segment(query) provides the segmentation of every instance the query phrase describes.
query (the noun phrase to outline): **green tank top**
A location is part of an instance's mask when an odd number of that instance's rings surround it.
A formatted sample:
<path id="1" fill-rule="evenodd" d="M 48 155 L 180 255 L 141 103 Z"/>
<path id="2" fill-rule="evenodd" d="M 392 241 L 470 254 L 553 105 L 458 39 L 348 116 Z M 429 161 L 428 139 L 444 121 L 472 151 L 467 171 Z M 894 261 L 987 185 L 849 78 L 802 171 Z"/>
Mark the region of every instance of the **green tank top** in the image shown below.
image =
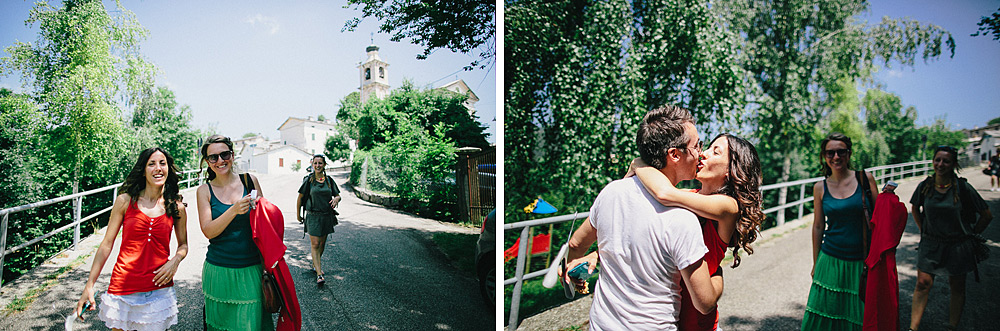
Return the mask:
<path id="1" fill-rule="evenodd" d="M 864 223 L 864 211 L 862 207 L 862 188 L 860 182 L 852 195 L 843 199 L 834 198 L 830 193 L 824 179 L 824 194 L 822 200 L 823 213 L 826 218 L 826 225 L 821 246 L 822 252 L 840 259 L 854 261 L 863 259 L 862 235 L 861 231 Z M 873 202 L 868 200 L 869 211 L 873 210 Z"/>
<path id="2" fill-rule="evenodd" d="M 260 251 L 252 240 L 252 232 L 249 221 L 249 213 L 246 214 L 237 215 L 221 234 L 209 240 L 206 262 L 222 267 L 235 268 L 242 268 L 260 264 Z M 210 184 L 210 202 L 212 213 L 212 218 L 216 219 L 233 205 L 225 204 L 218 200 Z M 244 196 L 250 192 L 244 186 Z"/>

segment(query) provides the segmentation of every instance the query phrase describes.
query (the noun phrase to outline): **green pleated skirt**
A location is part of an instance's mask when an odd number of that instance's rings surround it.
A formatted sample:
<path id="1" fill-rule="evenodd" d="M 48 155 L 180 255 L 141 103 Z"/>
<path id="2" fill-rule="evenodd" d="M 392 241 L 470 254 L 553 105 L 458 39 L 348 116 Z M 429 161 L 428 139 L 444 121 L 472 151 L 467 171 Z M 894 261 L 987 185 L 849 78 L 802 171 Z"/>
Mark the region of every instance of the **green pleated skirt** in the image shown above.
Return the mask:
<path id="1" fill-rule="evenodd" d="M 801 329 L 806 330 L 861 330 L 863 321 L 864 305 L 859 296 L 860 279 L 864 261 L 848 261 L 830 256 L 820 251 L 818 255 L 811 287 Z"/>
<path id="2" fill-rule="evenodd" d="M 275 330 L 271 314 L 264 312 L 262 302 L 261 274 L 263 270 L 260 264 L 243 268 L 230 268 L 218 266 L 205 262 L 203 267 L 202 280 L 202 286 L 205 299 L 205 321 L 209 330 Z"/>

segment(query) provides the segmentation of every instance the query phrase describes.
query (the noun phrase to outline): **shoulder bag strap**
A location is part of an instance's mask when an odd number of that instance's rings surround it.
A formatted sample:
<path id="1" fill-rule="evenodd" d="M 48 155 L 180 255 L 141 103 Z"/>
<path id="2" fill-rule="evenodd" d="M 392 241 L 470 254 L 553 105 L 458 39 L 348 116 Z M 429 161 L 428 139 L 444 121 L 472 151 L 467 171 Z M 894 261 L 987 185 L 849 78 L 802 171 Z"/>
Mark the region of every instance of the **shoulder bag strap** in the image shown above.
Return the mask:
<path id="1" fill-rule="evenodd" d="M 864 170 L 855 171 L 858 182 L 858 185 L 861 185 L 862 195 L 862 206 L 865 218 L 862 224 L 863 250 L 864 255 L 863 259 L 867 259 L 870 247 L 869 230 L 869 223 L 871 219 L 871 213 L 867 201 L 871 199 L 871 191 L 867 176 Z"/>

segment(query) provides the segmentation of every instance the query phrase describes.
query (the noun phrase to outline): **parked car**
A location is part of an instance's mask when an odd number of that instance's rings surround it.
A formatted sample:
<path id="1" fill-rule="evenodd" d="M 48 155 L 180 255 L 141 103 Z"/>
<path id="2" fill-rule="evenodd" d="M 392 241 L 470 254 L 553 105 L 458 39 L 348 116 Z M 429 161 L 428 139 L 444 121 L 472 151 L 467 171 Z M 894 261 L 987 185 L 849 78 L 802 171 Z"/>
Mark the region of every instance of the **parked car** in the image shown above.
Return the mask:
<path id="1" fill-rule="evenodd" d="M 496 217 L 496 211 L 494 208 L 487 216 L 482 225 L 481 232 L 476 244 L 476 268 L 480 286 L 480 291 L 483 298 L 492 312 L 496 302 L 496 266 L 498 258 L 496 254 L 495 241 L 496 227 L 495 229 Z"/>

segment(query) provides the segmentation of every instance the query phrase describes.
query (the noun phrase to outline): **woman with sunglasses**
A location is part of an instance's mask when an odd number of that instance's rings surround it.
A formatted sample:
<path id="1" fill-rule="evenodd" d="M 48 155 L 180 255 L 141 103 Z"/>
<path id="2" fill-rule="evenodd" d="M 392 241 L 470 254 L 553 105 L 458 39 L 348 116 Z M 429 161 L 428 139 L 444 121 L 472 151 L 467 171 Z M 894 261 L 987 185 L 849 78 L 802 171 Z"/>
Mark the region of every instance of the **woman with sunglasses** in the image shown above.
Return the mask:
<path id="1" fill-rule="evenodd" d="M 969 249 L 971 243 L 969 233 L 978 234 L 984 231 L 992 219 L 991 213 L 982 197 L 978 193 L 964 178 L 959 178 L 954 171 L 957 166 L 957 150 L 948 146 L 940 146 L 935 151 L 933 160 L 934 174 L 919 184 L 910 201 L 913 218 L 920 231 L 920 240 L 918 248 L 917 280 L 913 296 L 910 329 L 917 330 L 928 301 L 928 296 L 936 275 L 949 277 L 950 297 L 949 324 L 951 329 L 955 329 L 960 320 L 965 300 L 965 289 L 967 274 L 975 269 L 977 262 Z"/>
<path id="2" fill-rule="evenodd" d="M 840 133 L 832 133 L 822 140 L 820 146 L 821 165 L 825 179 L 813 187 L 814 221 L 812 228 L 812 254 L 813 258 L 812 283 L 802 324 L 801 330 L 861 330 L 864 310 L 862 301 L 859 295 L 861 274 L 863 269 L 863 229 L 867 224 L 863 202 L 871 212 L 875 204 L 874 194 L 862 197 L 865 193 L 856 170 L 851 169 L 852 142 L 850 138 Z M 866 178 L 871 192 L 877 192 L 876 180 L 870 173 L 861 172 Z"/>
<path id="3" fill-rule="evenodd" d="M 328 234 L 334 233 L 334 226 L 338 224 L 335 209 L 341 200 L 339 189 L 333 179 L 325 174 L 326 160 L 324 155 L 316 154 L 312 160 L 312 167 L 313 171 L 302 184 L 298 190 L 299 194 L 296 202 L 297 219 L 300 223 L 305 222 L 306 232 L 310 235 L 312 264 L 316 277 L 317 285 L 323 285 L 325 280 L 321 265 L 321 259 L 324 252 Z M 307 214 L 304 219 L 301 214 L 304 206 Z"/>
<path id="4" fill-rule="evenodd" d="M 233 145 L 229 137 L 214 135 L 207 138 L 201 149 L 202 161 L 207 163 L 207 182 L 197 188 L 197 201 L 201 230 L 210 241 L 202 274 L 202 287 L 205 300 L 205 327 L 209 330 L 274 330 L 271 314 L 264 312 L 262 301 L 263 297 L 261 282 L 262 267 L 260 251 L 253 241 L 248 211 L 253 203 L 249 186 L 233 170 Z M 264 196 L 256 177 L 247 174 L 257 192 L 256 198 Z"/>
<path id="5" fill-rule="evenodd" d="M 123 193 L 117 196 L 113 205 L 106 232 L 94 259 L 86 285 L 74 313 L 81 318 L 85 304 L 89 304 L 89 310 L 95 310 L 94 285 L 109 256 L 120 230 L 122 236 L 118 258 L 113 270 L 107 291 L 102 296 L 99 318 L 112 330 L 165 330 L 177 323 L 177 302 L 172 281 L 180 263 L 186 256 L 188 249 L 185 205 L 179 193 L 177 169 L 171 156 L 162 148 L 150 148 L 141 152 L 137 161 L 126 177 L 121 189 Z M 171 230 L 175 233 L 177 243 L 176 254 L 169 258 Z"/>

